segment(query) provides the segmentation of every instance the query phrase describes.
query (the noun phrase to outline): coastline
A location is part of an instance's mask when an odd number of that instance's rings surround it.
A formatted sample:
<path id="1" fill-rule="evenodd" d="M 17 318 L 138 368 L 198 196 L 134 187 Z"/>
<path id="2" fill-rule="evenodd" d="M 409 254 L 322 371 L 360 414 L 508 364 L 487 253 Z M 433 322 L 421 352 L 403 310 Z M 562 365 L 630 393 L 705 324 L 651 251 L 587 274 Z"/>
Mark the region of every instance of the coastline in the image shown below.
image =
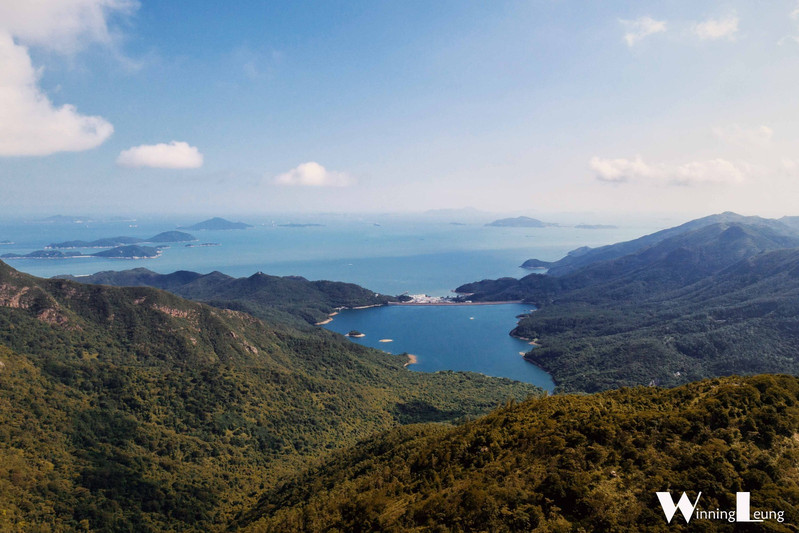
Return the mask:
<path id="1" fill-rule="evenodd" d="M 418 363 L 418 358 L 416 355 L 410 354 L 406 354 L 408 361 L 402 367 L 406 367 L 410 365 Z"/>
<path id="2" fill-rule="evenodd" d="M 325 325 L 333 321 L 333 317 L 337 315 L 339 311 L 335 311 L 333 312 L 328 314 L 328 318 L 322 321 L 318 322 L 317 321 L 314 325 L 318 326 Z"/>
<path id="3" fill-rule="evenodd" d="M 390 302 L 386 305 L 405 306 L 464 306 L 487 305 L 517 304 L 524 303 L 522 300 L 513 300 L 511 301 L 497 301 L 475 302 Z"/>

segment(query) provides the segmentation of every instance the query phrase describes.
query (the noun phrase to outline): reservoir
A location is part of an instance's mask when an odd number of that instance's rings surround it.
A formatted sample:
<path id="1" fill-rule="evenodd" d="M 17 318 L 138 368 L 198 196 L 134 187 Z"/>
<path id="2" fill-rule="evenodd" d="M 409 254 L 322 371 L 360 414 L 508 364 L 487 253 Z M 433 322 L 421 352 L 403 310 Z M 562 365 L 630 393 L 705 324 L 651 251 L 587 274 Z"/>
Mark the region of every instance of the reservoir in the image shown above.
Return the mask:
<path id="1" fill-rule="evenodd" d="M 527 352 L 532 348 L 528 342 L 511 337 L 509 333 L 517 322 L 516 316 L 533 310 L 529 304 L 498 304 L 494 305 L 424 305 L 412 306 L 394 305 L 355 310 L 343 310 L 324 327 L 342 334 L 356 330 L 366 335 L 351 341 L 395 354 L 408 353 L 417 356 L 417 363 L 409 366 L 411 370 L 429 372 L 444 370 L 469 371 L 497 377 L 505 377 L 533 384 L 551 392 L 555 385 L 548 373 L 523 359 L 519 352 Z"/>

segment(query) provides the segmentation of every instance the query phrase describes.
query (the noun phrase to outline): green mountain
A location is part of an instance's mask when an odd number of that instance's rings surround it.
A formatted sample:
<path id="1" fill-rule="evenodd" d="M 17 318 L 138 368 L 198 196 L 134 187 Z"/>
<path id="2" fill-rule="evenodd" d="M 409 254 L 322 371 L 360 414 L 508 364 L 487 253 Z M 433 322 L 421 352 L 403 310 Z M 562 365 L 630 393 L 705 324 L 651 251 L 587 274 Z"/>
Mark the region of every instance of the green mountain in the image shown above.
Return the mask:
<path id="1" fill-rule="evenodd" d="M 782 222 L 759 219 L 745 223 L 735 221 L 706 223 L 713 218 L 687 224 L 680 232 L 668 230 L 657 238 L 651 236 L 615 246 L 617 251 L 636 248 L 635 252 L 605 260 L 598 259 L 561 275 L 533 274 L 520 279 L 486 280 L 458 287 L 472 301 L 522 299 L 540 306 L 537 311 L 522 319 L 512 334 L 534 340 L 540 345 L 525 356 L 551 373 L 561 391 L 595 391 L 622 386 L 654 384 L 672 386 L 707 377 L 768 372 L 799 372 L 798 314 L 792 299 L 798 280 L 787 274 L 799 266 L 794 247 L 799 246 L 799 240 Z"/>
<path id="2" fill-rule="evenodd" d="M 293 481 L 267 492 L 256 506 L 240 516 L 235 524 L 248 532 L 380 531 L 385 532 L 426 531 L 452 532 L 571 531 L 595 532 L 660 531 L 793 531 L 799 517 L 799 471 L 795 468 L 799 458 L 799 379 L 786 376 L 759 376 L 750 378 L 735 377 L 704 381 L 668 390 L 653 387 L 616 390 L 588 396 L 560 395 L 511 404 L 475 421 L 456 428 L 428 425 L 404 427 L 378 436 L 342 453 Z M 676 499 L 685 490 L 693 500 L 701 490 L 697 510 L 736 509 L 736 491 L 751 492 L 752 510 L 782 511 L 782 523 L 773 519 L 746 530 L 746 525 L 695 518 L 687 525 L 679 512 L 669 526 L 656 497 L 658 491 L 670 491 Z"/>
<path id="3" fill-rule="evenodd" d="M 449 422 L 483 413 L 510 398 L 522 399 L 540 391 L 526 384 L 474 374 L 447 372 L 429 374 L 405 370 L 406 358 L 364 348 L 326 330 L 300 331 L 285 325 L 268 324 L 244 313 L 208 307 L 150 287 L 120 288 L 80 284 L 67 280 L 46 280 L 28 276 L 0 263 L 0 531 L 211 531 L 223 529 L 236 514 L 254 505 L 259 494 L 338 449 L 397 425 L 418 422 Z"/>
<path id="4" fill-rule="evenodd" d="M 549 266 L 549 275 L 564 275 L 592 263 L 619 258 L 645 249 L 662 241 L 708 226 L 716 224 L 737 224 L 760 228 L 768 228 L 777 234 L 792 237 L 796 237 L 796 229 L 788 223 L 790 217 L 785 217 L 780 220 L 766 219 L 754 216 L 744 216 L 729 212 L 725 212 L 690 221 L 682 225 L 667 229 L 633 240 L 597 248 L 582 247 L 572 251 L 563 258 Z"/>
<path id="5" fill-rule="evenodd" d="M 187 227 L 181 227 L 177 229 L 193 231 L 210 230 L 237 230 L 250 228 L 254 226 L 240 222 L 232 222 L 219 217 L 215 217 Z"/>
<path id="6" fill-rule="evenodd" d="M 378 294 L 354 284 L 328 281 L 310 281 L 298 276 L 279 277 L 258 273 L 246 278 L 234 278 L 216 271 L 206 275 L 185 271 L 162 275 L 143 268 L 121 271 L 107 271 L 77 278 L 66 276 L 59 277 L 85 283 L 121 286 L 149 286 L 166 290 L 186 298 L 207 303 L 218 307 L 243 311 L 263 319 L 282 320 L 291 320 L 291 315 L 311 324 L 321 321 L 337 308 L 382 305 L 395 300 L 394 297 Z"/>

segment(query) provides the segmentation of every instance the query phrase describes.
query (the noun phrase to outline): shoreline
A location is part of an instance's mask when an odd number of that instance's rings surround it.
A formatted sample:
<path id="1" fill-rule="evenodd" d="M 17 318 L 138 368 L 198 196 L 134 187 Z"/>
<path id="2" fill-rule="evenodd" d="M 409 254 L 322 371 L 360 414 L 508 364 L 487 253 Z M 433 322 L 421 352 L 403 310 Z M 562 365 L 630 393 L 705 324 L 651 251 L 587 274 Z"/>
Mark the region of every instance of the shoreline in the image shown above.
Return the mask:
<path id="1" fill-rule="evenodd" d="M 487 305 L 519 304 L 524 303 L 522 300 L 513 300 L 511 301 L 497 301 L 475 302 L 390 302 L 386 305 L 405 306 L 464 306 Z"/>
<path id="2" fill-rule="evenodd" d="M 418 362 L 418 358 L 416 355 L 410 354 L 406 354 L 408 361 L 403 366 L 403 367 L 407 367 L 410 365 L 417 364 Z"/>

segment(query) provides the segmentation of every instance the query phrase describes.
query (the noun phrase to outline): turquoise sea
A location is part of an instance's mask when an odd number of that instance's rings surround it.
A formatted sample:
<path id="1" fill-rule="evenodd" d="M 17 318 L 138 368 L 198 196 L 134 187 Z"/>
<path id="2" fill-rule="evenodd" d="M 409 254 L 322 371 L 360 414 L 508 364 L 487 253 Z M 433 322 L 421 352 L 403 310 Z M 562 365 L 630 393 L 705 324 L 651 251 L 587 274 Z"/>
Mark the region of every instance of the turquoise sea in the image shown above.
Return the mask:
<path id="1" fill-rule="evenodd" d="M 184 243 L 171 244 L 158 258 L 137 260 L 86 258 L 62 259 L 6 259 L 13 268 L 44 278 L 60 274 L 86 275 L 101 271 L 145 267 L 162 274 L 184 269 L 205 273 L 217 270 L 233 276 L 248 276 L 259 271 L 275 275 L 299 275 L 307 278 L 352 282 L 384 294 L 423 293 L 442 297 L 461 284 L 482 279 L 524 276 L 530 272 L 518 267 L 526 259 L 556 260 L 578 246 L 597 246 L 634 238 L 659 228 L 654 225 L 599 229 L 579 229 L 572 227 L 522 228 L 484 226 L 485 221 L 448 220 L 388 215 L 295 215 L 262 217 L 226 217 L 255 225 L 249 230 L 192 232 L 200 243 L 212 242 L 220 245 L 211 247 L 186 247 Z M 391 307 L 342 313 L 329 327 L 344 334 L 351 329 L 371 330 L 362 342 L 394 353 L 407 352 L 420 356 L 415 371 L 469 370 L 532 382 L 549 388 L 546 375 L 518 355 L 530 346 L 508 336 L 524 306 L 435 307 Z M 126 220 L 81 219 L 69 223 L 31 220 L 0 220 L 0 240 L 14 243 L 0 245 L 0 253 L 30 253 L 54 242 L 124 236 L 145 237 L 203 220 L 198 218 L 137 218 Z M 280 224 L 322 224 L 310 227 L 285 227 Z M 373 344 L 380 338 L 395 338 L 394 343 Z"/>

